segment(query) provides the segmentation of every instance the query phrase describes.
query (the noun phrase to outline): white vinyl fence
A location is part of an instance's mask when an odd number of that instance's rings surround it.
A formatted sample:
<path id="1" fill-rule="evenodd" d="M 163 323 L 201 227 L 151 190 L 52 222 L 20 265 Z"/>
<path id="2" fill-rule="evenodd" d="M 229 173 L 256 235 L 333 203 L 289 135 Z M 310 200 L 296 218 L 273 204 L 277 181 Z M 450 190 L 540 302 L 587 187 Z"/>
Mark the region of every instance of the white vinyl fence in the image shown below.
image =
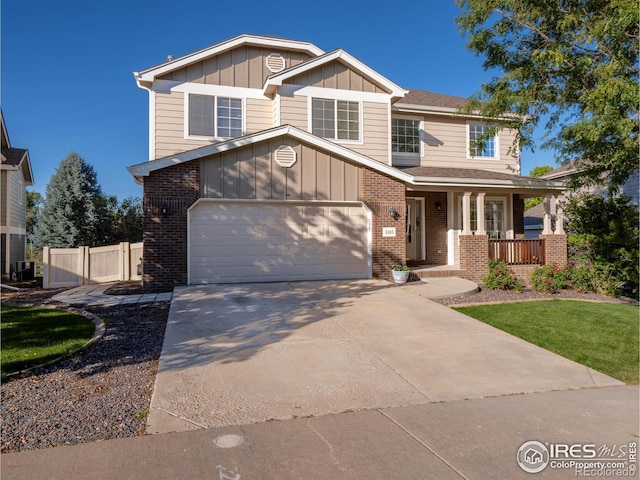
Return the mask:
<path id="1" fill-rule="evenodd" d="M 98 247 L 56 248 L 45 247 L 43 251 L 43 288 L 54 288 L 75 286 L 116 281 L 141 280 L 143 248 L 143 243 L 134 243 L 124 242 L 117 245 Z"/>

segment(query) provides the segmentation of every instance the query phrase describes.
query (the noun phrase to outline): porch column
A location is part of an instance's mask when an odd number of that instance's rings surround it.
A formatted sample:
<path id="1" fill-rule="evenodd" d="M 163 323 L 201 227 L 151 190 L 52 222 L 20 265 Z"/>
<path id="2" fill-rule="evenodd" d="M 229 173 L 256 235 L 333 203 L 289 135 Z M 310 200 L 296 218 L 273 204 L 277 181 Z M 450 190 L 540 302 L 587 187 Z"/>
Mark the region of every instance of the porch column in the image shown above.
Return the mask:
<path id="1" fill-rule="evenodd" d="M 461 235 L 472 235 L 471 226 L 471 198 L 472 192 L 464 192 L 463 197 L 462 207 L 463 221 L 463 227 Z"/>
<path id="2" fill-rule="evenodd" d="M 551 194 L 545 194 L 543 202 L 544 211 L 543 222 L 543 228 L 542 235 L 548 235 L 553 234 L 551 218 L 550 209 L 550 204 Z"/>
<path id="3" fill-rule="evenodd" d="M 564 227 L 564 213 L 563 208 L 559 200 L 560 198 L 559 196 L 555 196 L 556 215 L 556 219 L 555 234 L 558 235 L 565 234 Z"/>
<path id="4" fill-rule="evenodd" d="M 486 192 L 479 192 L 477 195 L 477 204 L 476 202 L 477 208 L 476 207 L 477 215 L 477 224 L 476 235 L 485 235 L 487 234 L 485 226 L 485 198 Z"/>

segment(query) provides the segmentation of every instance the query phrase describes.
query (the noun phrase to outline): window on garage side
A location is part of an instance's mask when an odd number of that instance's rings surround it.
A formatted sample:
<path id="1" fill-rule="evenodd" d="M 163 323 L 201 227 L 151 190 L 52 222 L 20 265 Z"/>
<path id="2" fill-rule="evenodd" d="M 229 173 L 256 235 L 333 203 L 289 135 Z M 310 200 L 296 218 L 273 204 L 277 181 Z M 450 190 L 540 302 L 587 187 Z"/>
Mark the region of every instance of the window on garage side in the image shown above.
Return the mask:
<path id="1" fill-rule="evenodd" d="M 197 136 L 230 138 L 242 135 L 243 112 L 242 105 L 242 99 L 226 97 L 219 97 L 207 95 L 189 94 L 189 135 Z"/>
<path id="2" fill-rule="evenodd" d="M 312 134 L 329 139 L 358 141 L 360 138 L 360 107 L 359 102 L 329 99 L 313 98 L 311 115 L 312 119 Z"/>

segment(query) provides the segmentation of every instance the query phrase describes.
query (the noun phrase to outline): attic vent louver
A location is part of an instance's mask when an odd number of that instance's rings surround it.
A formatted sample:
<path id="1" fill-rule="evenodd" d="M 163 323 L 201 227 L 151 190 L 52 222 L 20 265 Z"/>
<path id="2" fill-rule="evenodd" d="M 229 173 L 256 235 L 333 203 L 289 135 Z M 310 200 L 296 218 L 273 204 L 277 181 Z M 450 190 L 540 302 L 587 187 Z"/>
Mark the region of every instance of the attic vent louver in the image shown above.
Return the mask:
<path id="1" fill-rule="evenodd" d="M 288 168 L 292 166 L 296 161 L 296 153 L 292 147 L 285 145 L 281 145 L 275 152 L 275 160 L 281 167 Z"/>
<path id="2" fill-rule="evenodd" d="M 269 70 L 274 73 L 280 72 L 286 68 L 286 61 L 282 55 L 275 53 L 271 53 L 266 59 L 266 65 Z"/>

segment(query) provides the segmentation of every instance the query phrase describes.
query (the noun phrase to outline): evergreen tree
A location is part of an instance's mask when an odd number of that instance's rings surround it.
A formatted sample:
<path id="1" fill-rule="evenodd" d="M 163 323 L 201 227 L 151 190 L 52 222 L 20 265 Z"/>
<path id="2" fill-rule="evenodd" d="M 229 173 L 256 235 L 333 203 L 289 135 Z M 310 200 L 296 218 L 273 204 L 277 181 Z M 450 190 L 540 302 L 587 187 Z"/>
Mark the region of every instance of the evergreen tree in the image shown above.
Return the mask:
<path id="1" fill-rule="evenodd" d="M 94 168 L 80 157 L 77 153 L 72 152 L 62 160 L 46 188 L 46 197 L 43 204 L 34 236 L 34 243 L 37 248 L 47 246 L 59 248 L 97 245 L 100 222 L 100 209 L 104 201 Z"/>

